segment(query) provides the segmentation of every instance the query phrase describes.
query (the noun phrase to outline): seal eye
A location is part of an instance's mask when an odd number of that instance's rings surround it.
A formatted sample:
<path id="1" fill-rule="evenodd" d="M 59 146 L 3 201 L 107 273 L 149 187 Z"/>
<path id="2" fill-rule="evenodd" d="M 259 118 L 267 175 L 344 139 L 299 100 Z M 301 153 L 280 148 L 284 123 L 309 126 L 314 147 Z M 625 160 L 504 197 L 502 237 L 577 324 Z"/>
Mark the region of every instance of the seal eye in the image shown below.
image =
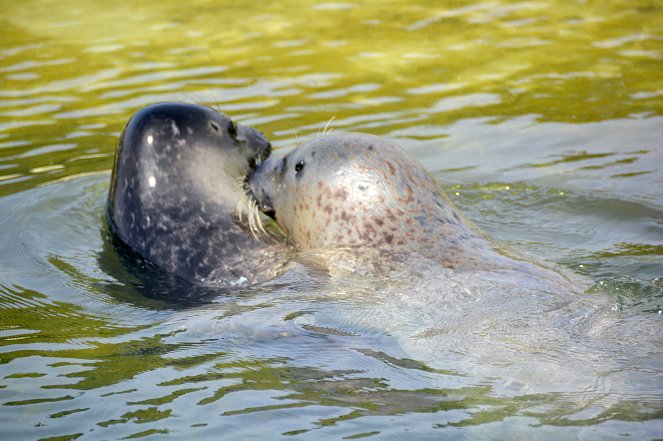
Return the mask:
<path id="1" fill-rule="evenodd" d="M 304 162 L 303 160 L 296 163 L 295 168 L 295 174 L 299 174 L 304 167 Z"/>
<path id="2" fill-rule="evenodd" d="M 210 125 L 213 130 L 217 132 L 221 131 L 220 130 L 218 125 L 214 122 L 210 122 Z"/>

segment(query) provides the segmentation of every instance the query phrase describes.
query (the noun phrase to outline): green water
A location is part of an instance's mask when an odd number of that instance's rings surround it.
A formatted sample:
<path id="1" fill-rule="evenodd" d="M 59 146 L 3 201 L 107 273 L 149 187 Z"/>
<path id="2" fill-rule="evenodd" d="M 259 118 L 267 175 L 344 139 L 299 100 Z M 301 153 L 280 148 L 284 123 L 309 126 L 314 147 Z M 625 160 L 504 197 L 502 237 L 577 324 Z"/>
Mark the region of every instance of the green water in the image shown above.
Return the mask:
<path id="1" fill-rule="evenodd" d="M 661 439 L 663 430 L 663 4 L 655 1 L 432 2 L 416 1 L 348 2 L 143 2 L 0 1 L 0 401 L 0 433 L 3 439 L 360 439 Z M 470 219 L 508 245 L 588 276 L 595 285 L 588 293 L 556 309 L 534 308 L 555 302 L 539 296 L 506 304 L 464 302 L 443 308 L 420 287 L 396 293 L 374 292 L 370 285 L 324 286 L 311 279 L 245 291 L 199 308 L 182 309 L 138 294 L 107 239 L 103 213 L 115 145 L 125 122 L 138 108 L 162 100 L 207 104 L 263 131 L 278 149 L 286 150 L 325 129 L 367 132 L 396 139 L 426 165 Z"/>

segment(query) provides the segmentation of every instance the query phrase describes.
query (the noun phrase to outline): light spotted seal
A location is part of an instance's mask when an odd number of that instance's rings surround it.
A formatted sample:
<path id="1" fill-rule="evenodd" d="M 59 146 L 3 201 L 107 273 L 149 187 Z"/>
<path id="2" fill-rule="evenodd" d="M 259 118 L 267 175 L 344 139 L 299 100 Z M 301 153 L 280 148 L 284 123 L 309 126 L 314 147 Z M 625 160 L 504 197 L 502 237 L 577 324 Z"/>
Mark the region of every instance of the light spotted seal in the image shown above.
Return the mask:
<path id="1" fill-rule="evenodd" d="M 270 154 L 270 144 L 263 134 L 253 128 L 236 124 L 226 115 L 202 106 L 176 103 L 162 103 L 143 108 L 130 119 L 123 132 L 116 153 L 107 205 L 106 216 L 115 240 L 147 263 L 181 279 L 217 286 L 255 283 L 272 278 L 287 254 L 286 245 L 270 239 L 256 240 L 249 227 L 237 218 L 237 205 L 245 196 L 241 184 L 252 166 Z"/>
<path id="2" fill-rule="evenodd" d="M 518 271 L 567 286 L 566 278 L 555 272 L 509 254 L 495 245 L 469 221 L 462 216 L 427 170 L 396 143 L 382 138 L 365 134 L 329 134 L 305 143 L 281 158 L 271 157 L 249 174 L 247 189 L 262 211 L 275 218 L 292 243 L 301 251 L 340 252 L 344 256 L 359 256 L 361 261 L 384 265 L 388 262 L 412 262 L 424 260 L 455 271 Z"/>

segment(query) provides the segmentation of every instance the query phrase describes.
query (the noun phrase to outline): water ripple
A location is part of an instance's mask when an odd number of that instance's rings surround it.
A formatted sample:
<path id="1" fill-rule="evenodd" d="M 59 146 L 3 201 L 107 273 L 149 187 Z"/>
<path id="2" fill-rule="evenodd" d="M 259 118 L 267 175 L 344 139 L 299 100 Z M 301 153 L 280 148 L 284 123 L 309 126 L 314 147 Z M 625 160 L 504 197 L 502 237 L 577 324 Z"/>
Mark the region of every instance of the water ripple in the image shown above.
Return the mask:
<path id="1" fill-rule="evenodd" d="M 398 1 L 386 3 L 308 1 L 233 5 L 227 2 L 95 4 L 30 0 L 13 4 L 3 18 L 4 32 L 0 50 L 0 225 L 0 367 L 0 423 L 7 439 L 218 438 L 221 429 L 230 438 L 304 437 L 314 439 L 388 438 L 547 439 L 598 438 L 628 433 L 635 439 L 653 439 L 661 432 L 661 288 L 663 209 L 661 138 L 660 7 L 652 2 L 583 4 L 492 1 L 461 5 Z M 124 123 L 137 108 L 164 99 L 207 104 L 263 131 L 283 152 L 324 130 L 363 131 L 395 138 L 438 178 L 457 206 L 492 236 L 510 247 L 565 266 L 596 280 L 589 292 L 578 296 L 527 290 L 529 279 L 519 284 L 488 274 L 467 278 L 436 274 L 415 284 L 396 279 L 389 288 L 358 277 L 335 281 L 303 270 L 265 285 L 191 309 L 144 296 L 108 241 L 103 215 L 114 148 Z"/>

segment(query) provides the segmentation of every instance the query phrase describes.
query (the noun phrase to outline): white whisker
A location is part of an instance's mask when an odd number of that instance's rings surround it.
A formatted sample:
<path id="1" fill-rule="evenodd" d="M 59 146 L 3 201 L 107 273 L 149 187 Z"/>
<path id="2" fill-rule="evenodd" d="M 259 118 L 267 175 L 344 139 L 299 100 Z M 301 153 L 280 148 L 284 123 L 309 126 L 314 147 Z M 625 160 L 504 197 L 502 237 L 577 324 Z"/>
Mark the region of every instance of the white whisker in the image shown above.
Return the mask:
<path id="1" fill-rule="evenodd" d="M 256 227 L 258 231 L 266 235 L 268 234 L 263 225 L 261 215 L 256 201 L 251 198 L 249 202 L 249 213 L 253 218 L 252 224 Z"/>
<path id="2" fill-rule="evenodd" d="M 322 134 L 323 136 L 328 134 L 332 132 L 334 130 L 330 128 L 331 124 L 335 119 L 335 116 L 332 116 L 328 122 L 327 122 L 322 131 Z"/>
<path id="3" fill-rule="evenodd" d="M 245 209 L 248 209 L 248 202 L 249 196 L 245 192 L 244 188 L 245 178 L 243 177 L 238 177 L 235 181 L 236 188 L 238 193 L 242 195 L 239 199 L 236 206 L 236 214 L 240 222 L 244 221 L 243 220 L 243 216 Z"/>
<path id="4" fill-rule="evenodd" d="M 244 192 L 244 178 L 237 179 L 237 184 L 240 188 L 240 192 L 242 193 L 242 197 L 237 201 L 236 211 L 237 217 L 240 222 L 243 222 L 246 215 L 246 222 L 252 235 L 256 240 L 260 240 L 260 235 L 269 235 L 263 225 L 261 214 L 257 203 L 253 197 Z"/>
<path id="5" fill-rule="evenodd" d="M 236 214 L 240 222 L 243 222 L 243 214 L 246 202 L 245 201 L 245 197 L 243 197 L 237 202 L 236 209 Z"/>

